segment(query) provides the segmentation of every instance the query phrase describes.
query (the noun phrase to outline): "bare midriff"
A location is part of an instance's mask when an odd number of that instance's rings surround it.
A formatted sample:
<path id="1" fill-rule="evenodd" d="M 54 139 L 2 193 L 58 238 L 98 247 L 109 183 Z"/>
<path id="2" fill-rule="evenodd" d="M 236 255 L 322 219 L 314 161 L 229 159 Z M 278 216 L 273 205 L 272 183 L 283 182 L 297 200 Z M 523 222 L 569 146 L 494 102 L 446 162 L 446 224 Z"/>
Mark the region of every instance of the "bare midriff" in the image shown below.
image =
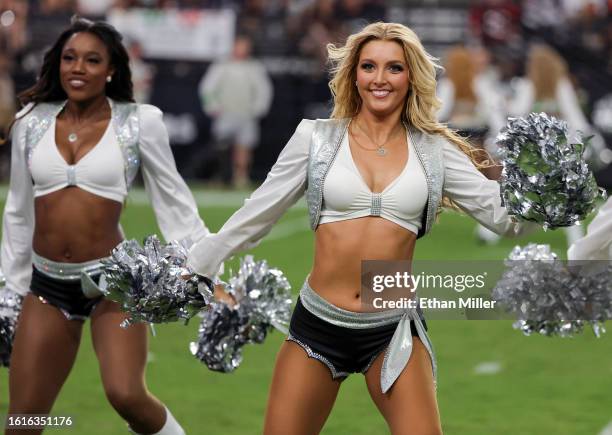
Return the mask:
<path id="1" fill-rule="evenodd" d="M 323 298 L 337 307 L 347 310 L 358 312 L 363 311 L 360 292 L 361 284 L 361 260 L 412 260 L 417 235 L 412 232 L 392 222 L 379 217 L 365 217 L 361 218 L 319 225 L 315 233 L 315 249 L 314 264 L 309 279 L 310 287 Z"/>
<path id="2" fill-rule="evenodd" d="M 39 255 L 53 261 L 71 263 L 80 263 L 108 256 L 113 248 L 123 239 L 119 226 L 119 221 L 122 209 L 122 204 L 116 201 L 101 197 L 76 187 L 68 187 L 34 199 L 35 225 L 33 240 L 33 250 Z"/>

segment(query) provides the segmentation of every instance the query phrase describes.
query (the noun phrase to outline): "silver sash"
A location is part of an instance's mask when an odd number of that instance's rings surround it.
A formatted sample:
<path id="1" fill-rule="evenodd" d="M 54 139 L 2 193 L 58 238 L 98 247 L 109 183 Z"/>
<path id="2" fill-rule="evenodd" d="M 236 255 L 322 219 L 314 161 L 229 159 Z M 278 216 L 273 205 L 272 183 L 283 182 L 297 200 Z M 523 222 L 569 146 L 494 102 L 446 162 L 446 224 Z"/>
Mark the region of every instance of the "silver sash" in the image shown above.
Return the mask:
<path id="1" fill-rule="evenodd" d="M 437 366 L 432 344 L 428 336 L 420 316 L 415 309 L 405 310 L 401 309 L 373 312 L 355 312 L 342 309 L 328 302 L 320 296 L 311 288 L 306 280 L 300 292 L 300 299 L 304 307 L 314 315 L 325 321 L 340 327 L 355 329 L 365 329 L 378 327 L 398 322 L 397 327 L 385 353 L 381 374 L 381 387 L 383 394 L 389 390 L 408 363 L 413 349 L 413 342 L 410 323 L 414 322 L 419 338 L 427 350 L 430 356 L 435 384 L 437 375 Z"/>
<path id="2" fill-rule="evenodd" d="M 33 253 L 32 258 L 33 264 L 36 269 L 47 276 L 58 280 L 73 281 L 80 280 L 83 292 L 86 297 L 92 299 L 104 294 L 102 290 L 106 287 L 106 282 L 103 273 L 100 277 L 99 284 L 96 284 L 92 276 L 102 272 L 103 266 L 100 259 L 79 263 L 65 263 L 52 261 Z"/>

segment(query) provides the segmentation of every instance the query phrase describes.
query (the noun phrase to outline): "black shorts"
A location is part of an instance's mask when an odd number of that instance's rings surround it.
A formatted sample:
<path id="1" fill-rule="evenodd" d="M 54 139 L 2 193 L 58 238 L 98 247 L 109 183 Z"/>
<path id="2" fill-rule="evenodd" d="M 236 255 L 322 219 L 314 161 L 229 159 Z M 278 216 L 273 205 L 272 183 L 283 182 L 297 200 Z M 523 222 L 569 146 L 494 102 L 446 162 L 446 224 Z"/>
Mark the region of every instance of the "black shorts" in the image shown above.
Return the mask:
<path id="1" fill-rule="evenodd" d="M 74 280 L 62 280 L 47 276 L 34 267 L 30 287 L 32 293 L 38 297 L 43 303 L 47 303 L 58 308 L 70 320 L 79 320 L 84 321 L 91 313 L 95 307 L 103 298 L 103 295 L 92 299 L 86 297 L 83 293 L 80 279 Z M 99 281 L 100 273 L 91 277 L 96 283 Z"/>
<path id="2" fill-rule="evenodd" d="M 288 340 L 297 343 L 307 352 L 308 356 L 319 360 L 329 368 L 333 379 L 344 378 L 351 373 L 365 373 L 377 357 L 387 348 L 397 328 L 398 322 L 374 328 L 360 329 L 347 328 L 335 325 L 319 318 L 306 309 L 298 298 L 290 323 Z M 412 336 L 418 336 L 415 324 L 411 322 L 411 332 Z"/>

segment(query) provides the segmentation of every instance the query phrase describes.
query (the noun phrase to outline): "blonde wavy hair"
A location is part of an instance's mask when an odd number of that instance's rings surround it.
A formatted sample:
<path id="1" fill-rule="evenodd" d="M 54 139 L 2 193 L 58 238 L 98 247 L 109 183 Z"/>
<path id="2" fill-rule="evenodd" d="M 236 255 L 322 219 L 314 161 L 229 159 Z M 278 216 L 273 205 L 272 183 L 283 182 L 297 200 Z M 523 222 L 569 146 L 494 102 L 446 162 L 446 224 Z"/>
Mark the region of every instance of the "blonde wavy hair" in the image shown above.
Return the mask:
<path id="1" fill-rule="evenodd" d="M 436 96 L 436 69 L 443 69 L 436 63 L 437 59 L 427 53 L 417 35 L 410 29 L 402 24 L 394 23 L 377 22 L 368 25 L 359 32 L 349 36 L 344 46 L 327 45 L 328 57 L 331 68 L 331 78 L 329 86 L 333 96 L 333 109 L 331 117 L 337 119 L 357 116 L 361 107 L 361 99 L 355 86 L 357 66 L 361 50 L 366 43 L 373 40 L 396 41 L 403 49 L 410 76 L 410 87 L 401 119 L 420 131 L 434 135 L 440 135 L 455 145 L 468 156 L 475 166 L 480 170 L 494 165 L 489 155 L 482 149 L 473 147 L 470 143 L 444 124 L 438 122 L 436 115 L 441 103 Z M 444 205 L 452 205 L 446 200 Z"/>
<path id="2" fill-rule="evenodd" d="M 563 78 L 568 76 L 568 66 L 564 59 L 551 47 L 543 44 L 533 45 L 529 52 L 526 69 L 528 78 L 533 82 L 534 86 L 536 100 L 552 99 L 556 99 L 556 91 L 559 81 Z"/>

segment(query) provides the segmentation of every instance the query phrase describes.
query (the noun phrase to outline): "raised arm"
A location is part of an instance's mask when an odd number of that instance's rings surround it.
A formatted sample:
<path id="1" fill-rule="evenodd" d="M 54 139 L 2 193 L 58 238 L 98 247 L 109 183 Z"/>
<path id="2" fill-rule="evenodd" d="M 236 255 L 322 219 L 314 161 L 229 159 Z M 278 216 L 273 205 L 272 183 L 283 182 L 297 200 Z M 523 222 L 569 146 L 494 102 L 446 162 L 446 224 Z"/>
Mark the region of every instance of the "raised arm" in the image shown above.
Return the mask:
<path id="1" fill-rule="evenodd" d="M 13 127 L 12 134 L 11 169 L 9 190 L 4 209 L 1 250 L 1 261 L 2 271 L 6 278 L 6 288 L 24 296 L 29 291 L 32 269 L 32 241 L 34 226 L 34 205 L 32 181 L 27 166 L 25 152 L 25 137 L 26 123 L 24 119 L 16 122 Z"/>
<path id="2" fill-rule="evenodd" d="M 237 252 L 253 247 L 267 234 L 288 208 L 292 206 L 303 194 L 307 183 L 307 172 L 308 156 L 311 137 L 315 121 L 303 120 L 279 156 L 277 161 L 260 187 L 246 200 L 241 208 L 231 216 L 218 233 L 209 235 L 192 247 L 188 260 L 188 265 L 198 273 L 209 277 L 216 274 L 221 263 Z"/>
<path id="3" fill-rule="evenodd" d="M 140 112 L 140 140 L 139 147 L 142 164 L 141 168 L 146 190 L 155 213 L 160 230 L 167 241 L 178 240 L 188 247 L 210 233 L 198 213 L 196 202 L 188 187 L 176 168 L 175 162 L 170 148 L 168 134 L 162 119 L 162 112 L 156 107 L 149 105 L 142 105 L 138 108 Z"/>

